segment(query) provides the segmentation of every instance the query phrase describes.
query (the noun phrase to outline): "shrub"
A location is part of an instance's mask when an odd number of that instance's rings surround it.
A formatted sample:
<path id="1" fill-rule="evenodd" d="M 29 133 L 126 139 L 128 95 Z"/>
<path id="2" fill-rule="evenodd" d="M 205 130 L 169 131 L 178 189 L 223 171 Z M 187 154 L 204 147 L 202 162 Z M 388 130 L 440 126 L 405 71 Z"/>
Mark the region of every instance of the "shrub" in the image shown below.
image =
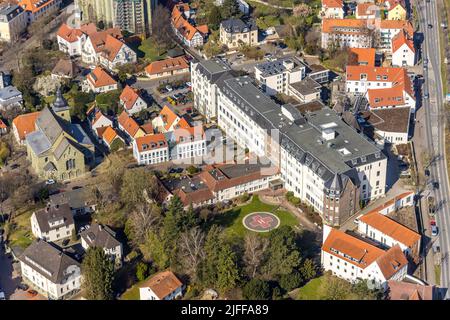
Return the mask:
<path id="1" fill-rule="evenodd" d="M 250 300 L 268 300 L 270 296 L 270 288 L 267 282 L 264 281 L 260 279 L 252 279 L 244 285 L 242 292 L 244 298 Z"/>
<path id="2" fill-rule="evenodd" d="M 142 281 L 146 279 L 148 275 L 148 265 L 142 262 L 139 262 L 137 265 L 136 272 L 136 276 L 138 280 L 138 281 Z"/>
<path id="3" fill-rule="evenodd" d="M 300 273 L 296 271 L 293 272 L 289 274 L 287 274 L 281 275 L 280 278 L 279 283 L 282 289 L 286 291 L 290 291 L 298 287 L 302 284 L 302 277 Z"/>

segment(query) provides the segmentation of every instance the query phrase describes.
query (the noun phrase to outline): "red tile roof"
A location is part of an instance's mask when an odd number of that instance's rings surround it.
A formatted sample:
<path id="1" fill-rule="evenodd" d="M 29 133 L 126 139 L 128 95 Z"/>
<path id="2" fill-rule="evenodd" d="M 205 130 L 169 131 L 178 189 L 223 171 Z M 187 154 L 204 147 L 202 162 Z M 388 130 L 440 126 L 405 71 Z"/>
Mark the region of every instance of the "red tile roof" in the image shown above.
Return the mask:
<path id="1" fill-rule="evenodd" d="M 156 274 L 142 284 L 140 287 L 149 287 L 159 299 L 163 299 L 169 295 L 182 286 L 181 281 L 177 278 L 173 272 L 169 271 L 165 271 Z"/>
<path id="2" fill-rule="evenodd" d="M 364 215 L 358 220 L 374 228 L 409 247 L 416 245 L 421 238 L 420 234 L 419 234 L 403 225 L 378 212 L 371 212 Z"/>
<path id="3" fill-rule="evenodd" d="M 182 57 L 170 58 L 153 62 L 146 67 L 145 70 L 147 74 L 152 75 L 158 74 L 164 72 L 168 72 L 172 71 L 185 69 L 189 70 L 189 65 L 186 60 L 184 56 L 180 56 Z"/>
<path id="4" fill-rule="evenodd" d="M 380 25 L 380 29 L 401 29 L 405 30 L 410 37 L 413 37 L 414 29 L 411 23 L 411 22 L 404 20 L 381 20 Z"/>
<path id="5" fill-rule="evenodd" d="M 7 127 L 7 125 L 2 121 L 4 120 L 0 119 L 0 129 L 6 129 Z"/>
<path id="6" fill-rule="evenodd" d="M 102 135 L 102 139 L 109 145 L 117 138 L 121 139 L 120 138 L 120 137 L 115 129 L 108 125 Z"/>
<path id="7" fill-rule="evenodd" d="M 376 49 L 372 48 L 349 48 L 349 52 L 350 54 L 354 54 L 356 58 L 356 61 L 349 61 L 350 66 L 351 65 L 366 64 L 369 66 L 375 66 L 375 63 Z"/>
<path id="8" fill-rule="evenodd" d="M 348 34 L 355 33 L 367 33 L 367 21 L 363 19 L 330 19 L 326 18 L 322 20 L 322 32 L 326 33 L 339 32 Z M 335 29 L 336 27 L 347 28 L 357 29 L 357 31 L 336 31 Z"/>
<path id="9" fill-rule="evenodd" d="M 168 147 L 168 144 L 164 134 L 160 133 L 158 134 L 149 135 L 137 138 L 135 140 L 139 152 L 147 151 L 157 149 L 164 148 Z"/>
<path id="10" fill-rule="evenodd" d="M 141 126 L 141 129 L 146 133 L 144 134 L 150 135 L 148 134 L 153 134 L 154 132 L 153 126 L 151 122 L 149 122 Z"/>
<path id="11" fill-rule="evenodd" d="M 433 292 L 435 290 L 434 286 L 426 285 L 421 285 L 402 281 L 388 280 L 388 299 L 391 300 L 433 300 L 434 296 Z"/>
<path id="12" fill-rule="evenodd" d="M 382 255 L 378 257 L 376 261 L 385 279 L 388 280 L 394 275 L 402 268 L 407 266 L 408 262 L 399 245 L 395 245 L 388 250 Z"/>
<path id="13" fill-rule="evenodd" d="M 139 97 L 138 90 L 126 85 L 119 98 L 127 110 L 128 110 L 132 109 L 136 101 Z"/>
<path id="14" fill-rule="evenodd" d="M 178 30 L 182 36 L 188 40 L 191 40 L 197 32 L 203 36 L 209 32 L 207 25 L 202 25 L 197 28 L 190 23 L 183 15 L 183 11 L 189 11 L 189 5 L 185 3 L 181 3 L 176 5 L 175 5 L 172 11 L 171 21 L 174 28 Z"/>
<path id="15" fill-rule="evenodd" d="M 343 0 L 322 0 L 322 7 L 333 8 L 343 8 Z"/>
<path id="16" fill-rule="evenodd" d="M 31 11 L 29 12 L 35 13 L 40 10 L 52 4 L 56 0 L 48 0 L 44 2 L 41 0 L 17 0 L 19 6 L 23 7 L 25 11 Z M 43 10 L 47 10 L 49 9 L 45 9 Z"/>
<path id="17" fill-rule="evenodd" d="M 20 140 L 24 140 L 27 134 L 28 134 L 35 131 L 35 124 L 36 120 L 40 114 L 40 112 L 32 112 L 34 113 L 30 113 L 17 116 L 13 121 L 13 125 L 17 130 Z"/>
<path id="18" fill-rule="evenodd" d="M 401 47 L 405 44 L 410 48 L 412 52 L 415 52 L 414 44 L 412 40 L 408 37 L 406 32 L 404 31 L 400 31 L 392 40 L 392 51 L 393 53 L 397 51 Z"/>
<path id="19" fill-rule="evenodd" d="M 133 138 L 140 129 L 139 125 L 137 123 L 133 118 L 129 116 L 125 110 L 120 114 L 118 118 L 118 122 L 127 133 Z"/>
<path id="20" fill-rule="evenodd" d="M 179 118 L 177 114 L 166 105 L 165 105 L 161 111 L 160 110 L 160 115 L 159 115 L 163 120 L 165 130 L 169 130 L 173 123 Z"/>
<path id="21" fill-rule="evenodd" d="M 182 143 L 195 141 L 199 141 L 205 139 L 205 134 L 202 126 L 200 124 L 199 126 L 184 128 L 179 128 L 174 130 L 175 139 L 177 143 Z"/>
<path id="22" fill-rule="evenodd" d="M 91 82 L 93 86 L 97 88 L 105 86 L 116 85 L 117 83 L 109 74 L 108 72 L 101 67 L 97 66 L 87 77 L 88 81 Z"/>

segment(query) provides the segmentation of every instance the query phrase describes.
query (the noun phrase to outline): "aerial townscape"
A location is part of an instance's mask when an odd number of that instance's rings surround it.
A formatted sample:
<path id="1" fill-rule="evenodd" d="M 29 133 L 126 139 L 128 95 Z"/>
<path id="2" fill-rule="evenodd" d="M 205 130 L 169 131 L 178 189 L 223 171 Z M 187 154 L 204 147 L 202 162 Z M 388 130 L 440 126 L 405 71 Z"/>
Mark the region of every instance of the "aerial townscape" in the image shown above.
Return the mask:
<path id="1" fill-rule="evenodd" d="M 0 0 L 0 300 L 446 300 L 450 298 L 450 188 L 448 178 L 450 163 L 450 35 L 448 29 L 450 0 Z"/>

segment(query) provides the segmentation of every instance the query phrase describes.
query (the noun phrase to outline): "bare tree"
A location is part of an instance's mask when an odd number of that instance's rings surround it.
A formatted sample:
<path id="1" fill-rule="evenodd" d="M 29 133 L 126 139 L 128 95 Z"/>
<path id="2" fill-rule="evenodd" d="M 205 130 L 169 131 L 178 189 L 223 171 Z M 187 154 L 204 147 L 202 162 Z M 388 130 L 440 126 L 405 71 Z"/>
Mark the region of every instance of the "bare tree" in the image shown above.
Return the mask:
<path id="1" fill-rule="evenodd" d="M 256 276 L 258 269 L 263 261 L 264 253 L 268 246 L 268 241 L 266 238 L 262 238 L 255 234 L 251 233 L 246 236 L 244 246 L 245 246 L 244 261 L 246 265 L 246 269 L 248 274 L 252 278 Z"/>
<path id="2" fill-rule="evenodd" d="M 169 11 L 164 6 L 160 4 L 155 9 L 154 16 L 158 18 L 152 20 L 152 38 L 157 49 L 159 54 L 168 48 L 172 42 L 171 36 L 172 36 L 171 22 L 170 15 Z"/>
<path id="3" fill-rule="evenodd" d="M 130 215 L 128 221 L 132 230 L 132 241 L 137 245 L 144 243 L 149 232 L 151 230 L 159 223 L 161 216 L 161 212 L 160 208 L 155 205 L 146 203 L 145 202 L 137 205 Z"/>
<path id="4" fill-rule="evenodd" d="M 190 276 L 193 281 L 197 281 L 197 273 L 200 262 L 204 259 L 205 255 L 204 249 L 205 235 L 199 227 L 194 227 L 188 231 L 181 234 L 179 241 L 180 241 L 180 253 L 182 260 L 182 265 L 184 266 L 186 273 Z"/>

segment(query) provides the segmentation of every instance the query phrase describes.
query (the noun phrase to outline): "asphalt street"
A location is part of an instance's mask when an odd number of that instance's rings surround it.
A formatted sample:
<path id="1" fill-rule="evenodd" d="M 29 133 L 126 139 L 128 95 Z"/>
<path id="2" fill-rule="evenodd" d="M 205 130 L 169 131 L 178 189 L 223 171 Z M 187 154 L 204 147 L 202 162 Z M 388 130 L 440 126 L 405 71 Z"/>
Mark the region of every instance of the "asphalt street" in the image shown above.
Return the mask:
<path id="1" fill-rule="evenodd" d="M 440 68 L 441 60 L 440 55 L 439 36 L 438 9 L 435 1 L 425 2 L 420 1 L 418 3 L 421 26 L 425 40 L 423 46 L 423 58 L 428 60 L 428 68 L 424 68 L 424 75 L 425 83 L 423 89 L 424 95 L 429 94 L 429 98 L 424 99 L 427 139 L 428 148 L 434 152 L 435 159 L 430 166 L 431 175 L 434 181 L 439 182 L 439 188 L 430 188 L 424 195 L 433 194 L 437 203 L 443 204 L 437 214 L 437 223 L 439 230 L 439 240 L 441 252 L 443 258 L 441 264 L 441 287 L 448 289 L 450 285 L 450 268 L 448 256 L 450 250 L 449 233 L 450 212 L 448 203 L 449 187 L 446 162 L 445 157 L 445 117 L 443 114 L 443 92 Z M 446 293 L 446 300 L 450 297 L 447 289 Z"/>

